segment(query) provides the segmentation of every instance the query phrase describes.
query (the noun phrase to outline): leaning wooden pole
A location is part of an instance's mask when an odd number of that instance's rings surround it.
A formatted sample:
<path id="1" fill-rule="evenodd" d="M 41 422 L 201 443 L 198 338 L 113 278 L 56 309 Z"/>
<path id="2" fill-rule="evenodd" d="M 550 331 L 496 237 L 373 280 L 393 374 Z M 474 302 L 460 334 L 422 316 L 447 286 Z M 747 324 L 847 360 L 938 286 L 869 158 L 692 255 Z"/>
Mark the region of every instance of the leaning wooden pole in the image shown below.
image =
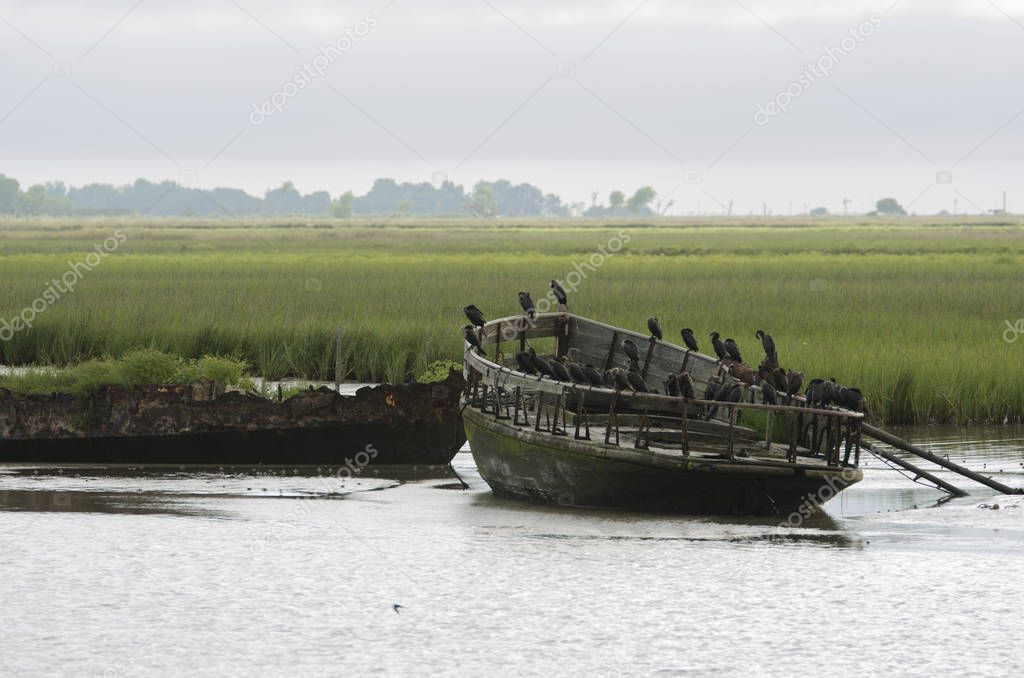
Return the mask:
<path id="1" fill-rule="evenodd" d="M 897 456 L 885 451 L 878 447 L 862 442 L 861 446 L 873 454 L 917 475 L 917 477 L 922 478 L 934 484 L 943 490 L 954 496 L 960 497 L 969 495 L 967 492 L 961 489 L 925 470 L 920 468 Z"/>
<path id="2" fill-rule="evenodd" d="M 862 429 L 864 433 L 882 442 L 920 457 L 963 476 L 994 489 L 1003 494 L 1024 494 L 1024 489 L 1013 488 L 1007 485 L 945 459 L 881 429 L 864 423 Z"/>

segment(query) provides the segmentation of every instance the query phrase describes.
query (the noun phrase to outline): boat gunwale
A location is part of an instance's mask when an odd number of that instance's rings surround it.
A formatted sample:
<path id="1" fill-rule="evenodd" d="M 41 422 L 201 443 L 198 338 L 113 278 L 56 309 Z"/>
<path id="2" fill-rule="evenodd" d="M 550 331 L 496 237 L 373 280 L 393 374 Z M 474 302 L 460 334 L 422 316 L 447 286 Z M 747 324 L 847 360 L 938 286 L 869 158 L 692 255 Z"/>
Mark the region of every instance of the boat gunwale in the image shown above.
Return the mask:
<path id="1" fill-rule="evenodd" d="M 534 390 L 563 396 L 566 389 L 581 394 L 592 392 L 604 395 L 622 394 L 622 390 L 558 381 L 545 381 L 543 376 L 538 378 L 515 369 L 499 364 L 480 354 L 466 341 L 464 359 L 482 376 L 506 375 L 505 387 L 509 381 L 517 382 Z M 645 401 L 662 404 L 695 405 L 743 409 L 767 410 L 777 412 L 794 412 L 838 418 L 864 420 L 864 413 L 839 408 L 823 409 L 794 405 L 768 405 L 761 403 L 732 403 L 633 391 L 627 397 L 635 401 Z M 568 312 L 542 313 L 525 322 L 533 325 L 534 337 L 555 336 L 553 327 L 551 334 L 538 334 L 537 320 L 568 318 L 606 328 L 621 335 L 628 335 L 646 340 L 650 339 L 640 333 L 610 325 Z M 481 345 L 496 345 L 486 331 L 491 328 L 501 332 L 501 325 L 510 322 L 522 323 L 526 315 L 504 317 L 485 323 L 481 338 Z M 658 340 L 658 344 L 663 344 L 683 352 L 687 352 L 712 362 L 717 362 L 709 356 L 698 352 L 694 352 L 667 341 Z M 794 395 L 798 401 L 807 402 L 803 396 Z M 525 330 L 517 330 L 517 336 L 530 331 Z M 746 385 L 759 390 L 759 385 Z"/>

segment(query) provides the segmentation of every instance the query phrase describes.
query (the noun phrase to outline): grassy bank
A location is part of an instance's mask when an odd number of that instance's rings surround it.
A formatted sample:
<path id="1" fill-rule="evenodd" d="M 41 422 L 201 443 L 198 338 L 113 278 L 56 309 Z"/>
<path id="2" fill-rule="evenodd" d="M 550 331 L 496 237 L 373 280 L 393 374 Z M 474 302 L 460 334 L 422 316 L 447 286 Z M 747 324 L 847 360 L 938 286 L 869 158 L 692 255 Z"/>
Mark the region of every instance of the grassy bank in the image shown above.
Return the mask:
<path id="1" fill-rule="evenodd" d="M 551 278 L 581 279 L 570 303 L 575 312 L 642 330 L 647 315 L 657 314 L 671 340 L 684 325 L 695 329 L 703 345 L 712 329 L 737 339 L 751 363 L 760 357 L 754 330 L 762 326 L 774 335 L 784 365 L 863 388 L 875 413 L 888 422 L 1000 421 L 1024 416 L 1024 340 L 1004 342 L 1005 322 L 1024 317 L 1024 230 L 1015 218 L 1001 221 L 815 221 L 628 224 L 576 222 L 560 227 L 550 223 L 391 222 L 201 223 L 165 222 L 24 222 L 0 225 L 0 318 L 11 319 L 43 294 L 49 284 L 120 227 L 126 239 L 24 330 L 1 345 L 7 362 L 68 364 L 146 346 L 188 357 L 234 355 L 250 363 L 258 373 L 273 378 L 291 374 L 316 378 L 333 374 L 335 328 L 344 327 L 342 359 L 350 378 L 399 381 L 435 359 L 459 357 L 463 304 L 476 303 L 490 318 L 517 312 L 516 291 L 527 288 L 539 300 Z M 624 245 L 591 271 L 594 252 L 614 250 L 616 238 Z"/>

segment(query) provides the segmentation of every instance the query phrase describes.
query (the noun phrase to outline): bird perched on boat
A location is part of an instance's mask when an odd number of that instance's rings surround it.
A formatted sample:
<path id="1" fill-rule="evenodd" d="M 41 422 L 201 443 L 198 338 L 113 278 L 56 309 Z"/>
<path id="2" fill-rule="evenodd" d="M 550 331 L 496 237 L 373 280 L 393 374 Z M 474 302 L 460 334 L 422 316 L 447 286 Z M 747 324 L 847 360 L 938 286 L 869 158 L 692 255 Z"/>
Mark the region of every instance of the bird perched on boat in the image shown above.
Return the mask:
<path id="1" fill-rule="evenodd" d="M 560 359 L 557 359 L 549 362 L 554 378 L 558 381 L 568 382 L 572 381 L 571 377 L 566 366 Z"/>
<path id="2" fill-rule="evenodd" d="M 778 363 L 775 344 L 773 337 L 762 329 L 758 329 L 755 334 L 756 337 L 760 339 L 767 359 L 771 362 Z"/>
<path id="3" fill-rule="evenodd" d="M 772 383 L 766 381 L 761 383 L 762 400 L 763 404 L 770 405 L 777 405 L 777 395 L 776 390 L 772 384 Z"/>
<path id="4" fill-rule="evenodd" d="M 804 376 L 802 372 L 796 372 L 790 371 L 787 376 L 787 386 L 786 393 L 790 402 L 795 394 L 799 393 L 801 387 L 803 383 Z"/>
<path id="5" fill-rule="evenodd" d="M 586 364 L 582 369 L 589 382 L 596 386 L 603 386 L 605 383 L 602 373 L 599 371 L 591 364 Z"/>
<path id="6" fill-rule="evenodd" d="M 616 376 L 615 369 L 604 370 L 603 377 L 603 384 L 606 388 L 613 389 L 617 389 L 617 381 Z"/>
<path id="7" fill-rule="evenodd" d="M 692 328 L 683 328 L 681 333 L 684 343 L 689 350 L 695 352 L 700 352 Z"/>
<path id="8" fill-rule="evenodd" d="M 558 311 L 568 311 L 567 300 L 567 295 L 563 287 L 555 280 L 550 280 L 550 287 L 558 303 Z"/>
<path id="9" fill-rule="evenodd" d="M 723 344 L 726 351 L 731 359 L 737 362 L 741 363 L 743 362 L 742 357 L 737 344 L 733 338 L 727 338 Z"/>
<path id="10" fill-rule="evenodd" d="M 866 412 L 866 399 L 858 388 L 851 388 L 841 387 L 837 395 L 837 403 L 844 408 L 856 412 Z"/>
<path id="11" fill-rule="evenodd" d="M 689 373 L 683 373 L 678 378 L 678 384 L 680 395 L 685 398 L 689 399 L 693 399 L 695 394 L 694 387 L 694 383 L 692 377 Z"/>
<path id="12" fill-rule="evenodd" d="M 631 358 L 628 362 L 627 370 L 639 372 L 641 371 L 639 361 Z"/>
<path id="13" fill-rule="evenodd" d="M 483 313 L 474 305 L 471 304 L 464 307 L 464 313 L 467 318 L 474 326 L 482 328 L 486 323 Z"/>
<path id="14" fill-rule="evenodd" d="M 777 391 L 785 393 L 788 388 L 788 378 L 784 369 L 777 367 L 772 372 L 772 381 Z"/>
<path id="15" fill-rule="evenodd" d="M 573 383 L 589 384 L 589 380 L 579 364 L 572 361 L 572 359 L 568 356 L 561 356 L 558 360 L 564 365 L 568 372 L 570 378 Z"/>
<path id="16" fill-rule="evenodd" d="M 679 397 L 679 389 L 678 376 L 674 373 L 670 373 L 664 383 L 666 390 L 666 394 L 673 397 Z"/>
<path id="17" fill-rule="evenodd" d="M 638 371 L 630 370 L 625 374 L 630 387 L 635 391 L 642 392 L 650 392 L 641 374 Z"/>
<path id="18" fill-rule="evenodd" d="M 527 351 L 517 352 L 515 358 L 520 370 L 531 375 L 536 374 L 537 370 L 533 365 L 530 354 Z"/>
<path id="19" fill-rule="evenodd" d="M 824 401 L 824 380 L 819 378 L 815 378 L 810 381 L 804 394 L 808 405 L 813 405 L 815 406 L 822 405 Z"/>
<path id="20" fill-rule="evenodd" d="M 716 399 L 717 393 L 723 384 L 723 380 L 721 376 L 716 375 L 709 380 L 705 388 L 704 396 L 704 400 L 712 401 Z"/>
<path id="21" fill-rule="evenodd" d="M 520 305 L 523 309 L 525 314 L 532 320 L 535 318 L 536 312 L 534 304 L 529 293 L 525 291 L 519 291 L 518 296 Z"/>
<path id="22" fill-rule="evenodd" d="M 530 346 L 529 352 L 531 363 L 536 371 L 538 372 L 543 376 L 552 376 L 553 374 L 551 366 L 545 359 L 537 355 L 534 348 Z"/>
<path id="23" fill-rule="evenodd" d="M 612 372 L 615 384 L 615 388 L 618 390 L 624 390 L 631 389 L 630 383 L 626 371 L 620 368 L 613 368 Z"/>
<path id="24" fill-rule="evenodd" d="M 639 362 L 639 353 L 636 345 L 631 339 L 626 339 L 622 341 L 622 347 L 624 352 L 629 360 L 635 362 Z"/>
<path id="25" fill-rule="evenodd" d="M 713 332 L 709 335 L 715 352 L 720 361 L 728 357 L 730 357 L 723 343 L 720 339 L 720 334 L 717 332 Z"/>
<path id="26" fill-rule="evenodd" d="M 486 353 L 482 347 L 476 330 L 473 325 L 467 325 L 463 327 L 464 339 L 482 355 L 486 355 Z"/>
<path id="27" fill-rule="evenodd" d="M 659 341 L 663 339 L 663 333 L 659 322 L 657 316 L 652 316 L 647 319 L 647 326 L 653 338 L 659 340 Z"/>
<path id="28" fill-rule="evenodd" d="M 729 385 L 721 385 L 717 390 L 713 399 L 715 402 L 726 402 L 737 403 L 741 401 L 742 397 L 742 384 L 735 382 Z M 717 414 L 718 408 L 717 405 L 710 408 L 706 418 L 711 419 Z"/>

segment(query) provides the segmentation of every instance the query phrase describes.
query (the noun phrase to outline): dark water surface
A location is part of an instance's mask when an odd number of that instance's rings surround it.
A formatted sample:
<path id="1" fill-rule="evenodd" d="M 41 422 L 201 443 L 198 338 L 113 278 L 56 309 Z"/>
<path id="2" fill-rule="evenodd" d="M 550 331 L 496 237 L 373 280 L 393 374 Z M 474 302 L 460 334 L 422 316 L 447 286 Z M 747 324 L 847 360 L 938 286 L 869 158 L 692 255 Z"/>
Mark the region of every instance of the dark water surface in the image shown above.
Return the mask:
<path id="1" fill-rule="evenodd" d="M 250 469 L 118 469 L 0 467 L 0 611 L 3 630 L 0 675 L 200 676 L 399 675 L 490 675 L 641 676 L 654 675 L 846 675 L 871 670 L 889 675 L 1020 675 L 1024 653 L 1024 497 L 1006 497 L 942 471 L 972 495 L 936 505 L 942 494 L 912 483 L 868 456 L 864 481 L 829 503 L 827 516 L 793 520 L 677 517 L 540 507 L 493 497 L 465 451 L 454 462 L 467 490 L 449 473 L 389 469 L 343 481 L 305 469 L 253 474 Z M 900 434 L 1013 486 L 1024 486 L 1024 430 L 1003 428 L 902 430 Z"/>

